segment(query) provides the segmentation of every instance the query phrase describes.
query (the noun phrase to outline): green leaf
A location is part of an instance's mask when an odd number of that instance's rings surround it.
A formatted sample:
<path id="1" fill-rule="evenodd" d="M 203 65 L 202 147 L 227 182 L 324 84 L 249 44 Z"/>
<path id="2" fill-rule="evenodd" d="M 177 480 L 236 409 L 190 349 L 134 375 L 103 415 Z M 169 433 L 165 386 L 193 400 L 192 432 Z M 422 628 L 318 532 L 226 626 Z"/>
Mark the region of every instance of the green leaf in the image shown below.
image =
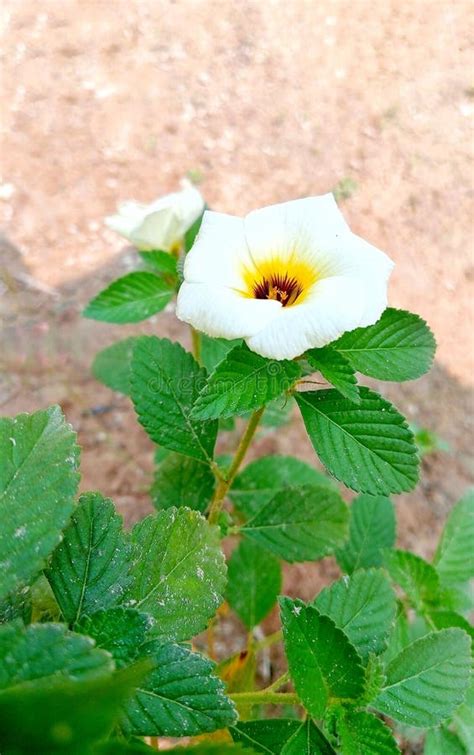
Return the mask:
<path id="1" fill-rule="evenodd" d="M 113 502 L 98 493 L 88 493 L 82 495 L 66 530 L 62 541 L 56 549 L 46 574 L 65 620 L 72 625 L 84 614 L 91 614 L 100 609 L 109 608 L 120 603 L 129 581 L 128 572 L 130 556 L 130 549 L 122 529 L 122 518 L 117 514 Z"/>
<path id="2" fill-rule="evenodd" d="M 360 400 L 359 391 L 354 371 L 347 359 L 329 346 L 311 350 L 306 352 L 305 356 L 309 363 L 313 368 L 321 373 L 323 377 L 337 389 L 339 393 L 354 403 L 359 404 Z"/>
<path id="3" fill-rule="evenodd" d="M 270 455 L 262 457 L 250 463 L 236 476 L 229 495 L 233 503 L 247 518 L 251 518 L 274 497 L 277 492 L 285 488 L 308 484 L 318 486 L 326 486 L 334 490 L 336 485 L 328 477 L 305 462 L 291 456 Z"/>
<path id="4" fill-rule="evenodd" d="M 201 333 L 201 361 L 209 373 L 212 373 L 220 362 L 224 360 L 229 352 L 236 346 L 242 345 L 242 339 L 237 339 L 229 340 L 221 338 L 213 338 Z"/>
<path id="5" fill-rule="evenodd" d="M 144 736 L 191 736 L 224 728 L 235 722 L 236 716 L 233 704 L 224 694 L 224 683 L 211 673 L 214 667 L 212 662 L 182 646 L 149 642 L 142 649 L 142 655 L 153 660 L 154 668 L 145 678 L 136 693 L 125 708 L 126 719 L 123 725 L 126 733 Z"/>
<path id="6" fill-rule="evenodd" d="M 226 569 L 224 557 L 220 547 L 219 529 L 209 524 L 199 513 L 185 508 L 171 508 L 153 515 L 137 523 L 132 531 L 133 559 L 132 571 L 133 581 L 128 593 L 128 605 L 151 614 L 158 622 L 153 634 L 164 640 L 185 640 L 202 631 L 221 603 L 226 579 Z"/>
<path id="7" fill-rule="evenodd" d="M 434 726 L 449 718 L 464 699 L 469 685 L 470 673 L 470 640 L 467 634 L 457 627 L 429 634 L 415 641 L 394 658 L 388 666 L 386 684 L 381 693 L 371 705 L 377 710 L 399 722 L 412 726 L 426 728 Z"/>
<path id="8" fill-rule="evenodd" d="M 444 528 L 434 560 L 436 568 L 444 583 L 448 584 L 466 581 L 474 577 L 474 489 L 467 493 L 452 509 Z"/>
<path id="9" fill-rule="evenodd" d="M 348 508 L 337 492 L 326 487 L 321 487 L 308 485 L 287 489 L 279 492 L 251 519 L 241 528 L 241 532 L 286 561 L 293 562 L 319 559 L 333 552 L 336 546 L 342 542 L 347 533 Z"/>
<path id="10" fill-rule="evenodd" d="M 129 608 L 117 607 L 98 611 L 91 616 L 83 616 L 74 630 L 93 638 L 97 646 L 109 652 L 114 659 L 118 667 L 129 664 L 137 658 L 140 648 L 145 642 L 147 635 L 154 625 L 154 620 L 147 614 Z"/>
<path id="11" fill-rule="evenodd" d="M 461 615 L 453 611 L 445 610 L 430 610 L 430 618 L 437 629 L 443 629 L 453 627 L 458 627 L 462 629 L 474 640 L 474 627 Z"/>
<path id="12" fill-rule="evenodd" d="M 341 569 L 349 574 L 359 568 L 367 568 L 373 566 L 381 566 L 384 560 L 383 551 L 387 548 L 391 548 L 395 542 L 396 528 L 396 519 L 393 505 L 390 499 L 381 496 L 359 495 L 352 503 L 350 509 L 349 538 L 343 547 L 336 552 L 337 561 Z"/>
<path id="13" fill-rule="evenodd" d="M 436 600 L 439 593 L 439 579 L 435 569 L 420 557 L 411 552 L 400 550 L 393 550 L 386 553 L 385 565 L 393 581 L 401 587 L 418 610 L 423 611 L 424 607 Z"/>
<path id="14" fill-rule="evenodd" d="M 328 587 L 322 590 L 313 603 L 320 613 L 329 616 L 339 628 L 343 630 L 363 660 L 367 663 L 370 653 L 379 654 L 385 649 L 387 638 L 395 618 L 396 608 L 395 594 L 384 572 L 379 569 L 371 569 L 367 571 L 362 570 L 354 572 L 350 577 L 345 576 Z"/>
<path id="15" fill-rule="evenodd" d="M 295 402 L 291 395 L 283 395 L 267 404 L 260 420 L 260 426 L 263 428 L 278 428 L 282 427 L 290 422 Z"/>
<path id="16" fill-rule="evenodd" d="M 114 670 L 110 654 L 94 647 L 92 641 L 88 638 L 68 631 L 64 625 L 44 623 L 24 627 L 19 624 L 10 624 L 0 627 L 0 690 L 33 681 L 62 678 L 74 679 L 95 677 Z"/>
<path id="17" fill-rule="evenodd" d="M 230 732 L 234 741 L 242 743 L 246 747 L 251 747 L 254 752 L 274 755 L 280 755 L 284 746 L 300 728 L 301 722 L 294 719 L 285 719 L 266 719 L 246 721 L 240 721 L 237 725 L 230 728 Z"/>
<path id="18" fill-rule="evenodd" d="M 216 368 L 198 397 L 191 414 L 193 418 L 202 420 L 227 417 L 244 414 L 248 411 L 261 407 L 290 389 L 301 374 L 301 370 L 295 362 L 268 360 L 249 350 L 247 346 L 242 345 L 234 348 Z"/>
<path id="19" fill-rule="evenodd" d="M 362 711 L 346 710 L 338 722 L 338 732 L 340 739 L 341 751 L 343 755 L 397 755 L 400 751 L 390 729 L 379 719 L 370 713 Z"/>
<path id="20" fill-rule="evenodd" d="M 384 311 L 378 322 L 371 326 L 347 332 L 336 341 L 331 343 L 331 347 L 345 357 L 356 371 L 377 379 L 398 382 L 415 379 L 426 373 L 431 367 L 436 347 L 434 336 L 424 320 L 417 315 L 406 311 L 389 308 Z"/>
<path id="21" fill-rule="evenodd" d="M 411 490 L 417 483 L 419 471 L 419 461 L 412 434 L 404 418 L 389 402 L 366 387 L 360 387 L 361 404 L 357 407 L 334 390 L 297 393 L 296 398 L 310 439 L 321 460 L 333 475 L 354 490 L 368 493 L 385 495 Z"/>
<path id="22" fill-rule="evenodd" d="M 157 273 L 175 278 L 177 277 L 177 260 L 175 256 L 168 252 L 160 250 L 155 250 L 151 251 L 140 251 L 139 253 L 144 262 L 154 269 Z"/>
<path id="23" fill-rule="evenodd" d="M 133 349 L 138 337 L 131 337 L 117 342 L 97 353 L 92 365 L 92 372 L 95 378 L 113 390 L 122 393 L 126 395 L 130 395 L 130 371 Z"/>
<path id="24" fill-rule="evenodd" d="M 161 278 L 153 273 L 145 271 L 136 271 L 128 274 L 116 280 L 89 302 L 83 313 L 85 317 L 106 322 L 119 324 L 140 322 L 163 310 L 173 296 L 174 289 Z"/>
<path id="25" fill-rule="evenodd" d="M 377 656 L 370 653 L 365 671 L 365 687 L 364 692 L 358 702 L 360 706 L 370 704 L 374 698 L 378 695 L 385 683 L 386 678 L 384 668 L 385 653 L 383 656 Z"/>
<path id="26" fill-rule="evenodd" d="M 201 226 L 203 218 L 204 213 L 208 208 L 207 203 L 204 208 L 203 212 L 194 222 L 191 226 L 186 232 L 184 238 L 184 247 L 185 253 L 189 252 L 194 244 L 196 238 Z"/>
<path id="27" fill-rule="evenodd" d="M 172 506 L 180 507 L 185 506 L 191 509 L 204 512 L 211 500 L 215 484 L 215 478 L 209 466 L 195 459 L 171 452 L 159 465 L 156 469 L 153 486 L 150 491 L 155 509 L 166 509 Z"/>
<path id="28" fill-rule="evenodd" d="M 204 740 L 201 744 L 182 747 L 172 747 L 173 751 L 179 755 L 251 755 L 256 751 L 243 748 L 237 744 L 219 742 L 212 742 Z M 146 746 L 140 741 L 110 740 L 112 741 L 102 743 L 96 746 L 93 751 L 94 755 L 155 755 L 156 749 Z"/>
<path id="29" fill-rule="evenodd" d="M 297 693 L 310 715 L 318 719 L 322 718 L 328 706 L 340 700 L 355 700 L 364 692 L 364 672 L 359 655 L 346 636 L 329 617 L 322 615 L 312 606 L 306 606 L 302 601 L 280 598 L 284 645 L 290 673 Z"/>
<path id="30" fill-rule="evenodd" d="M 457 709 L 454 715 L 453 720 L 457 734 L 465 746 L 468 755 L 474 751 L 474 675 L 471 681 L 471 685 L 468 691 L 465 701 L 461 707 Z"/>
<path id="31" fill-rule="evenodd" d="M 108 735 L 121 713 L 121 707 L 131 694 L 148 667 L 136 665 L 114 673 L 108 673 L 95 678 L 84 678 L 73 680 L 57 677 L 47 682 L 21 685 L 0 692 L 0 750 L 7 755 L 19 755 L 23 753 L 34 753 L 38 755 L 52 755 L 57 752 L 66 755 L 91 755 L 93 742 Z"/>
<path id="32" fill-rule="evenodd" d="M 131 394 L 139 420 L 153 441 L 169 449 L 202 461 L 211 462 L 217 431 L 217 421 L 202 422 L 192 420 L 189 414 L 206 379 L 206 371 L 198 366 L 194 358 L 179 345 L 168 340 L 151 336 L 139 338 L 134 348 L 131 372 Z"/>
<path id="33" fill-rule="evenodd" d="M 423 755 L 468 755 L 467 751 L 457 734 L 444 727 L 440 727 L 427 732 L 424 745 Z"/>
<path id="34" fill-rule="evenodd" d="M 0 599 L 5 597 L 16 588 L 28 583 L 39 571 L 60 540 L 61 531 L 67 522 L 73 508 L 73 499 L 77 489 L 79 478 L 77 471 L 79 455 L 75 434 L 65 420 L 59 407 L 52 407 L 30 414 L 21 414 L 13 418 L 0 418 L 0 523 Z"/>
<path id="35" fill-rule="evenodd" d="M 314 722 L 308 719 L 301 724 L 297 730 L 284 745 L 281 751 L 281 755 L 337 755 L 335 751 L 324 735 Z"/>
<path id="36" fill-rule="evenodd" d="M 231 608 L 235 611 L 248 630 L 259 624 L 272 608 L 281 589 L 282 576 L 281 575 L 280 561 L 251 541 L 243 540 L 233 552 L 228 565 L 227 599 Z"/>

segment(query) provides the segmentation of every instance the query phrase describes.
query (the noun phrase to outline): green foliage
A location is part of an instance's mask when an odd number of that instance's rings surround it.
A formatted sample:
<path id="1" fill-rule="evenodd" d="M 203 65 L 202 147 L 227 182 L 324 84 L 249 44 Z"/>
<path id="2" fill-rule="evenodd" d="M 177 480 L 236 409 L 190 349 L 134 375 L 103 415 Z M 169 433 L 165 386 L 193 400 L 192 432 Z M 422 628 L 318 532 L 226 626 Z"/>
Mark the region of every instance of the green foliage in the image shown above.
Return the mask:
<path id="1" fill-rule="evenodd" d="M 290 673 L 298 695 L 309 714 L 319 719 L 323 717 L 329 705 L 338 700 L 355 700 L 364 692 L 364 672 L 360 657 L 344 632 L 328 617 L 319 613 L 315 607 L 305 605 L 302 601 L 284 598 L 280 600 L 285 652 L 287 657 Z"/>
<path id="2" fill-rule="evenodd" d="M 170 453 L 156 468 L 153 485 L 150 491 L 155 508 L 162 509 L 185 506 L 191 509 L 204 512 L 212 496 L 215 484 L 215 478 L 209 466 L 195 459 L 176 453 Z"/>
<path id="3" fill-rule="evenodd" d="M 294 457 L 289 456 L 271 455 L 260 458 L 246 466 L 243 471 L 239 473 L 232 485 L 230 496 L 234 504 L 247 518 L 251 518 L 259 512 L 280 490 L 297 485 L 310 485 L 319 486 L 323 485 L 334 489 L 334 485 L 329 478 L 308 464 Z"/>
<path id="4" fill-rule="evenodd" d="M 279 492 L 254 515 L 241 529 L 242 533 L 281 558 L 289 562 L 315 560 L 332 553 L 337 546 L 343 541 L 347 533 L 348 510 L 343 500 L 337 492 L 327 487 L 306 485 L 287 489 Z"/>
<path id="5" fill-rule="evenodd" d="M 360 328 L 347 332 L 336 341 L 331 343 L 331 347 L 344 356 L 355 370 L 371 377 L 379 379 L 399 382 L 418 378 L 430 369 L 436 346 L 434 336 L 424 320 L 417 315 L 401 310 L 387 308 L 376 324 L 365 328 Z"/>
<path id="6" fill-rule="evenodd" d="M 354 370 L 347 359 L 342 354 L 327 346 L 319 349 L 313 349 L 307 352 L 305 356 L 311 366 L 322 374 L 324 378 L 336 388 L 340 394 L 354 403 L 359 404 L 360 400 L 359 390 Z"/>
<path id="7" fill-rule="evenodd" d="M 128 576 L 130 557 L 130 549 L 122 529 L 122 518 L 116 514 L 113 502 L 97 493 L 90 493 L 82 495 L 69 523 L 65 530 L 63 540 L 56 549 L 51 560 L 51 564 L 46 573 L 65 621 L 72 625 L 82 617 L 98 610 L 112 607 L 120 602 L 130 580 Z"/>
<path id="8" fill-rule="evenodd" d="M 356 569 L 382 565 L 384 560 L 384 550 L 393 546 L 395 541 L 396 527 L 395 511 L 393 505 L 389 499 L 381 496 L 359 495 L 352 503 L 350 508 L 349 537 L 345 544 L 336 553 L 339 566 L 344 571 L 350 574 Z"/>
<path id="9" fill-rule="evenodd" d="M 335 751 L 322 732 L 311 719 L 308 719 L 302 723 L 282 748 L 281 755 L 336 755 Z"/>
<path id="10" fill-rule="evenodd" d="M 169 278 L 169 282 L 177 281 L 177 260 L 175 256 L 168 252 L 160 250 L 155 250 L 151 251 L 139 251 L 140 256 L 147 265 L 159 274 Z"/>
<path id="11" fill-rule="evenodd" d="M 430 727 L 435 726 L 448 718 L 464 700 L 469 685 L 470 673 L 470 641 L 468 635 L 459 628 L 451 628 L 428 634 L 412 643 L 390 662 L 386 671 L 386 682 L 380 694 L 373 703 L 374 708 L 401 723 L 416 727 Z"/>
<path id="12" fill-rule="evenodd" d="M 337 726 L 343 755 L 397 755 L 400 751 L 390 729 L 379 719 L 370 713 L 363 711 L 357 711 L 349 709 L 339 718 Z"/>
<path id="13" fill-rule="evenodd" d="M 435 557 L 434 562 L 437 572 L 445 584 L 464 582 L 474 577 L 474 490 L 470 490 L 452 509 L 445 525 Z"/>
<path id="14" fill-rule="evenodd" d="M 356 571 L 349 577 L 344 577 L 323 590 L 314 601 L 314 605 L 320 613 L 329 616 L 339 628 L 343 630 L 363 660 L 367 663 L 370 653 L 379 654 L 386 648 L 386 641 L 395 617 L 396 607 L 395 595 L 384 572 L 379 569 L 371 569 L 367 571 Z"/>
<path id="15" fill-rule="evenodd" d="M 227 599 L 231 607 L 249 630 L 258 624 L 272 608 L 280 591 L 282 582 L 281 569 L 279 560 L 250 540 L 243 540 L 233 552 L 228 565 Z"/>
<path id="16" fill-rule="evenodd" d="M 222 601 L 226 578 L 226 569 L 217 528 L 211 525 L 197 512 L 184 508 L 171 508 L 147 517 L 135 525 L 131 533 L 132 551 L 131 582 L 126 597 L 126 605 L 151 614 L 157 622 L 154 634 L 164 640 L 185 640 L 204 629 Z"/>
<path id="17" fill-rule="evenodd" d="M 208 372 L 212 373 L 220 363 L 224 360 L 229 352 L 236 347 L 243 344 L 241 339 L 230 340 L 219 338 L 213 338 L 201 333 L 201 357 L 202 363 Z"/>
<path id="18" fill-rule="evenodd" d="M 136 692 L 125 707 L 125 719 L 123 727 L 127 734 L 145 735 L 190 736 L 223 728 L 235 722 L 236 716 L 234 707 L 229 699 L 224 696 L 224 684 L 216 677 L 211 674 L 213 664 L 198 654 L 191 652 L 188 648 L 170 643 L 165 645 L 155 641 L 147 643 L 142 649 L 141 656 L 152 659 L 154 668 L 143 680 Z"/>
<path id="19" fill-rule="evenodd" d="M 367 388 L 360 388 L 361 403 L 357 406 L 334 390 L 298 393 L 296 397 L 310 439 L 321 460 L 333 475 L 354 490 L 368 493 L 385 495 L 411 490 L 418 480 L 419 461 L 411 432 L 405 420 L 391 404 L 380 396 Z"/>
<path id="20" fill-rule="evenodd" d="M 282 750 L 286 745 L 300 729 L 301 725 L 299 721 L 292 719 L 263 719 L 240 722 L 229 730 L 235 742 L 240 742 L 246 747 L 252 748 L 253 752 L 275 755 L 281 755 Z"/>
<path id="21" fill-rule="evenodd" d="M 212 421 L 203 422 L 191 419 L 190 414 L 193 406 L 206 379 L 206 371 L 198 366 L 193 357 L 178 344 L 151 336 L 140 338 L 134 346 L 131 370 L 131 394 L 139 420 L 153 441 L 169 449 L 202 461 L 211 462 L 217 431 L 217 422 Z"/>
<path id="22" fill-rule="evenodd" d="M 437 599 L 439 591 L 439 579 L 436 570 L 427 562 L 420 557 L 408 551 L 395 550 L 387 553 L 385 561 L 385 565 L 394 582 L 404 590 L 410 600 L 418 610 L 423 611 L 425 606 L 431 604 Z"/>
<path id="23" fill-rule="evenodd" d="M 423 755 L 469 755 L 462 742 L 456 734 L 442 725 L 441 727 L 428 731 L 425 740 Z"/>
<path id="24" fill-rule="evenodd" d="M 113 390 L 122 393 L 126 395 L 130 395 L 130 368 L 134 346 L 138 337 L 131 337 L 117 342 L 97 353 L 92 365 L 92 372 L 95 378 Z"/>
<path id="25" fill-rule="evenodd" d="M 353 178 L 349 177 L 344 177 L 338 181 L 332 192 L 337 202 L 339 202 L 350 198 L 358 188 L 358 184 Z"/>
<path id="26" fill-rule="evenodd" d="M 199 395 L 193 408 L 191 416 L 196 419 L 205 420 L 240 415 L 264 405 L 291 388 L 302 373 L 296 362 L 268 360 L 249 350 L 247 346 L 241 345 L 232 349 L 218 365 Z"/>
<path id="27" fill-rule="evenodd" d="M 136 323 L 144 320 L 161 311 L 171 300 L 174 290 L 173 286 L 154 273 L 145 271 L 136 271 L 116 280 L 89 302 L 83 313 L 88 318 L 117 324 Z"/>
<path id="28" fill-rule="evenodd" d="M 134 609 L 117 606 L 118 607 L 98 611 L 90 616 L 83 616 L 75 627 L 76 631 L 93 638 L 97 646 L 109 652 L 114 659 L 117 666 L 126 665 L 136 659 L 140 651 L 140 647 L 144 644 L 148 634 L 154 625 L 154 621 L 148 614 L 142 613 Z"/>
<path id="29" fill-rule="evenodd" d="M 58 406 L 28 414 L 21 414 L 12 419 L 0 418 L 0 599 L 4 598 L 12 591 L 30 581 L 44 565 L 46 559 L 59 542 L 61 531 L 67 522 L 73 508 L 73 498 L 76 492 L 79 478 L 77 471 L 79 455 L 75 434 L 67 423 Z"/>

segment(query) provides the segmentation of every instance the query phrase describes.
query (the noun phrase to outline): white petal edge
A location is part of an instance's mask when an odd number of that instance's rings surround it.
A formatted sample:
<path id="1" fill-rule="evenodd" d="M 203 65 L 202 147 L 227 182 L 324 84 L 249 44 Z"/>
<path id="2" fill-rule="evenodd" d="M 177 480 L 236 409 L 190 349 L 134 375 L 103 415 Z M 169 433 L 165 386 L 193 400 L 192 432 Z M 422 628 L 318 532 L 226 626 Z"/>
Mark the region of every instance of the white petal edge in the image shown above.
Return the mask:
<path id="1" fill-rule="evenodd" d="M 198 330 L 212 337 L 219 337 L 228 339 L 241 338 L 247 338 L 262 330 L 273 320 L 277 317 L 282 308 L 281 304 L 276 301 L 252 299 L 244 297 L 232 289 L 199 283 L 189 283 L 185 281 L 181 286 L 178 295 L 176 313 L 178 319 L 190 324 Z"/>
<path id="2" fill-rule="evenodd" d="M 238 289 L 243 287 L 242 274 L 243 265 L 248 264 L 248 251 L 245 240 L 243 220 L 237 217 L 211 211 L 206 211 L 198 234 L 194 244 L 186 258 L 184 269 L 184 277 L 186 282 L 193 283 L 206 283 L 210 285 L 228 286 Z"/>

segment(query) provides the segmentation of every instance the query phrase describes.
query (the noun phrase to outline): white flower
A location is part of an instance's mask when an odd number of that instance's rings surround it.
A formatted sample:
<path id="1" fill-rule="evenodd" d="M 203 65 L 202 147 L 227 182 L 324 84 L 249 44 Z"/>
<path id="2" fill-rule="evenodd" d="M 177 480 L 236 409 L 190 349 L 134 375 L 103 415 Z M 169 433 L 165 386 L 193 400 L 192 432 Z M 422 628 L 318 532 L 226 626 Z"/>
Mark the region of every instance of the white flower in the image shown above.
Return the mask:
<path id="1" fill-rule="evenodd" d="M 203 212 L 204 206 L 204 201 L 199 191 L 189 181 L 183 181 L 183 187 L 181 191 L 164 196 L 147 205 L 131 201 L 120 204 L 118 214 L 106 218 L 106 225 L 126 238 L 140 250 L 160 250 L 171 251 L 179 247 L 186 232 Z"/>
<path id="2" fill-rule="evenodd" d="M 387 305 L 387 283 L 393 264 L 385 254 L 351 232 L 331 193 L 267 207 L 250 213 L 243 219 L 215 212 L 205 212 L 200 232 L 185 262 L 183 283 L 178 294 L 177 317 L 211 336 L 230 339 L 243 338 L 251 350 L 265 357 L 290 360 L 311 348 L 324 346 L 349 330 L 376 323 Z"/>

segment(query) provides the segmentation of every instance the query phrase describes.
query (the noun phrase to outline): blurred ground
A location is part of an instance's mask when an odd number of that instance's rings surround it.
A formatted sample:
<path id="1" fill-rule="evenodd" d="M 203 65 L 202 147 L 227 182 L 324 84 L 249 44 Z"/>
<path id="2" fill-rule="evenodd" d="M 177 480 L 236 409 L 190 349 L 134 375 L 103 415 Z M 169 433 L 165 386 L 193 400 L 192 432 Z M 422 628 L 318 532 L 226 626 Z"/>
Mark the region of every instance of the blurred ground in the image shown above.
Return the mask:
<path id="1" fill-rule="evenodd" d="M 203 176 L 202 189 L 212 208 L 239 214 L 264 204 L 331 190 L 339 181 L 350 178 L 357 186 L 341 205 L 354 230 L 390 254 L 397 264 L 391 286 L 391 304 L 419 312 L 431 324 L 438 340 L 437 364 L 430 376 L 404 386 L 379 386 L 410 419 L 437 432 L 451 444 L 452 453 L 433 456 L 424 464 L 422 482 L 416 492 L 399 498 L 400 543 L 429 556 L 448 509 L 472 479 L 473 327 L 471 300 L 474 277 L 472 209 L 472 118 L 474 111 L 473 52 L 468 48 L 473 3 L 414 0 L 315 0 L 217 1 L 109 0 L 4 0 L 2 45 L 3 99 L 0 217 L 5 237 L 0 248 L 0 314 L 4 319 L 0 403 L 4 415 L 59 401 L 79 432 L 83 448 L 83 488 L 98 488 L 114 498 L 130 522 L 147 510 L 152 449 L 127 402 L 96 383 L 88 373 L 93 352 L 135 330 L 82 321 L 79 313 L 89 297 L 133 262 L 120 240 L 103 227 L 103 217 L 122 199 L 148 200 L 174 189 L 188 170 Z M 282 451 L 315 459 L 297 419 L 288 430 L 259 440 L 255 453 Z M 316 569 L 294 567 L 287 585 L 309 598 L 333 567 L 329 562 Z M 146 330 L 187 340 L 187 333 L 170 313 L 145 326 Z"/>

